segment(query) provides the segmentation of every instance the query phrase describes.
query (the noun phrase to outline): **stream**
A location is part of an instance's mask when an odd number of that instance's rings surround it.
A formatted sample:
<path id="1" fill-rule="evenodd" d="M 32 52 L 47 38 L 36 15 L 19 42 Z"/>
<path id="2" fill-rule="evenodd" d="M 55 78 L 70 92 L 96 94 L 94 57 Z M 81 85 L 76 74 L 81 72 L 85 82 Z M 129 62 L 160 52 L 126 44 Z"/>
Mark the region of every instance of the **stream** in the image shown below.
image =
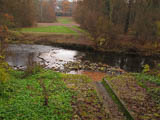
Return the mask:
<path id="1" fill-rule="evenodd" d="M 45 65 L 46 68 L 53 69 L 56 71 L 60 71 L 65 72 L 65 71 L 69 72 L 73 72 L 77 70 L 81 70 L 85 69 L 85 68 L 88 64 L 88 68 L 85 70 L 100 71 L 100 70 L 104 71 L 105 66 L 109 66 L 122 69 L 128 72 L 141 72 L 143 68 L 143 67 L 146 63 L 152 67 L 154 67 L 156 63 L 160 63 L 160 59 L 155 57 L 144 57 L 137 55 L 124 55 L 109 53 L 102 54 L 102 53 L 85 52 L 81 52 L 76 50 L 71 50 L 65 49 L 58 47 L 43 45 L 32 45 L 22 44 L 18 45 L 16 44 L 12 44 L 8 46 L 8 50 L 10 54 L 7 56 L 6 60 L 10 66 L 14 67 L 16 69 L 25 69 L 28 63 L 28 60 L 31 59 L 35 62 Z M 69 64 L 68 68 L 70 68 L 68 71 L 66 65 L 67 64 Z M 76 66 L 77 65 L 78 65 L 77 69 L 72 65 Z"/>

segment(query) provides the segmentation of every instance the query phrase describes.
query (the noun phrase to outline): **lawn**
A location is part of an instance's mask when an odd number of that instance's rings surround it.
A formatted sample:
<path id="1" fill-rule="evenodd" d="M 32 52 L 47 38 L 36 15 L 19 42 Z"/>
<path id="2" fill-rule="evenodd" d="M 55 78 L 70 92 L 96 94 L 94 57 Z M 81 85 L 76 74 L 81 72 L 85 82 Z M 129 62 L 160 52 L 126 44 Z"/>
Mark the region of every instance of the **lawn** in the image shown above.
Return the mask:
<path id="1" fill-rule="evenodd" d="M 20 30 L 23 32 L 38 32 L 51 33 L 66 34 L 76 34 L 78 33 L 74 31 L 70 28 L 65 26 L 50 26 L 46 27 L 42 27 L 28 28 L 24 28 Z"/>
<path id="2" fill-rule="evenodd" d="M 57 19 L 59 23 L 65 24 L 69 24 L 69 23 L 73 22 L 72 18 L 70 17 L 58 17 Z"/>

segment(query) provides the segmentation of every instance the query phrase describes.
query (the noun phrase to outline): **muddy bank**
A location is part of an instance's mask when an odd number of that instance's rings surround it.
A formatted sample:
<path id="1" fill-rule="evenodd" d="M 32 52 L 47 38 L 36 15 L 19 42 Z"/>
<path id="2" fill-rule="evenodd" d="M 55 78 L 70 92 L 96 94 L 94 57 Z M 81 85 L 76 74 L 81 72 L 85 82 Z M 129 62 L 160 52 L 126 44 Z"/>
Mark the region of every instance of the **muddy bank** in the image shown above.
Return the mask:
<path id="1" fill-rule="evenodd" d="M 17 35 L 12 35 L 11 40 L 9 41 L 10 43 L 19 44 L 17 43 L 24 44 L 36 44 L 47 45 L 51 45 L 59 47 L 63 47 L 68 49 L 83 50 L 88 50 L 93 51 L 94 49 L 95 43 L 93 41 L 89 40 L 90 39 L 86 36 L 84 35 L 80 35 L 76 34 L 78 35 L 64 34 L 59 34 L 43 33 L 21 33 Z"/>
<path id="2" fill-rule="evenodd" d="M 159 57 L 160 55 L 160 49 L 158 48 L 153 47 L 150 43 L 149 46 L 151 47 L 143 46 L 134 46 L 133 47 L 133 43 L 126 43 L 122 45 L 121 42 L 117 47 L 105 48 L 97 48 L 96 43 L 90 39 L 87 35 L 77 34 L 78 35 L 66 34 L 61 34 L 43 33 L 11 33 L 9 43 L 24 44 L 37 44 L 46 45 L 50 45 L 58 47 L 62 47 L 67 49 L 83 51 L 88 51 L 100 53 L 106 54 L 104 53 L 122 54 L 126 54 L 146 56 Z M 132 45 L 128 45 L 128 44 L 132 44 Z"/>

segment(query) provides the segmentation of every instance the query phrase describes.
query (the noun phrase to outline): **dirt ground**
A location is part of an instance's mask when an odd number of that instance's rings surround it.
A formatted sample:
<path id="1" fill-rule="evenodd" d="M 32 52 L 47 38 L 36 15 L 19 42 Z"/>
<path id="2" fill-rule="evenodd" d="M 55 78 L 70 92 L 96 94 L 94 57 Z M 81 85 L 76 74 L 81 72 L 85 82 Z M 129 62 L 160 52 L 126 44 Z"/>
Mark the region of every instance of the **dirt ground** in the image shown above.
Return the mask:
<path id="1" fill-rule="evenodd" d="M 40 27 L 54 26 L 64 26 L 69 27 L 76 26 L 80 27 L 78 26 L 80 25 L 74 22 L 67 24 L 65 24 L 57 22 L 55 23 L 38 23 L 37 26 Z"/>
<path id="2" fill-rule="evenodd" d="M 26 43 L 33 44 L 50 44 L 48 45 L 57 44 L 55 43 L 59 44 L 63 44 L 67 46 L 68 45 L 74 45 L 79 46 L 77 45 L 84 46 L 90 46 L 94 47 L 95 45 L 96 44 L 87 37 L 88 36 L 82 35 L 78 35 L 62 34 L 58 34 L 42 33 L 23 33 L 22 36 L 17 39 L 13 40 L 15 41 L 12 40 L 12 43 L 23 43 L 28 44 Z"/>

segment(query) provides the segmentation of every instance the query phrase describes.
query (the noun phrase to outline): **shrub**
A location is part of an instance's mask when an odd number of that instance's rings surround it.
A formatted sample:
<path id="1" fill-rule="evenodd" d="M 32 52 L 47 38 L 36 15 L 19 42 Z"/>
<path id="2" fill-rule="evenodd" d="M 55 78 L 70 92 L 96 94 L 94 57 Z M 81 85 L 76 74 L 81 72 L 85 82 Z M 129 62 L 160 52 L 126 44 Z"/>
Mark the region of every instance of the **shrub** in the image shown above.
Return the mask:
<path id="1" fill-rule="evenodd" d="M 30 54 L 29 54 L 28 58 L 27 67 L 25 71 L 25 76 L 27 76 L 35 74 L 42 71 L 42 69 L 41 65 L 35 62 L 34 61 L 34 54 L 32 53 Z"/>
<path id="2" fill-rule="evenodd" d="M 0 94 L 2 92 L 3 86 L 5 82 L 9 79 L 8 68 L 9 70 L 8 64 L 4 61 L 5 59 L 5 52 L 7 45 L 6 41 L 7 39 L 7 34 L 8 30 L 6 26 L 2 26 L 1 24 L 0 29 L 0 89 L 1 87 Z"/>
<path id="3" fill-rule="evenodd" d="M 115 41 L 117 36 L 118 30 L 117 32 L 118 28 L 119 27 L 114 26 L 112 22 L 106 18 L 104 17 L 99 17 L 96 23 L 96 33 L 95 33 L 97 36 L 96 40 L 95 38 L 96 43 L 99 43 L 96 45 L 99 45 L 99 47 L 103 47 L 108 48 L 113 47 L 114 42 L 115 44 L 114 39 Z"/>
<path id="4" fill-rule="evenodd" d="M 4 89 L 5 85 L 5 84 L 9 79 L 10 78 L 9 71 L 10 70 L 8 65 L 9 64 L 5 62 L 4 59 L 6 57 L 2 57 L 0 54 L 0 95 L 3 94 Z"/>
<path id="5" fill-rule="evenodd" d="M 135 36 L 138 41 L 142 44 L 146 43 L 148 41 L 155 41 L 157 38 L 157 34 L 158 28 L 156 22 L 153 21 L 153 16 L 151 12 L 149 15 L 149 12 L 145 13 L 142 12 L 141 14 L 139 13 L 141 15 L 137 15 L 140 17 L 137 17 L 134 25 L 133 28 L 135 32 Z M 151 17 L 148 17 L 149 16 Z"/>
<path id="6" fill-rule="evenodd" d="M 88 31 L 93 39 L 96 43 L 97 47 L 104 48 L 112 47 L 117 48 L 121 45 L 126 44 L 130 47 L 132 47 L 128 44 L 132 42 L 132 46 L 138 45 L 141 44 L 141 47 L 142 46 L 149 43 L 158 47 L 158 41 L 159 43 L 158 36 L 158 25 L 156 24 L 160 19 L 159 12 L 160 14 L 160 1 L 156 0 L 130 0 L 127 2 L 123 0 L 84 0 L 79 2 L 78 1 L 77 7 L 74 12 L 74 17 L 76 21 L 80 24 L 82 28 Z M 112 41 L 118 38 L 115 36 L 119 36 L 121 38 L 123 32 L 123 39 L 118 39 L 117 41 Z M 133 43 L 133 41 L 132 40 L 136 40 L 138 41 Z M 129 43 L 126 42 L 129 41 Z"/>
<path id="7" fill-rule="evenodd" d="M 147 63 L 146 65 L 144 65 L 143 73 L 146 73 L 150 71 L 150 67 Z"/>

